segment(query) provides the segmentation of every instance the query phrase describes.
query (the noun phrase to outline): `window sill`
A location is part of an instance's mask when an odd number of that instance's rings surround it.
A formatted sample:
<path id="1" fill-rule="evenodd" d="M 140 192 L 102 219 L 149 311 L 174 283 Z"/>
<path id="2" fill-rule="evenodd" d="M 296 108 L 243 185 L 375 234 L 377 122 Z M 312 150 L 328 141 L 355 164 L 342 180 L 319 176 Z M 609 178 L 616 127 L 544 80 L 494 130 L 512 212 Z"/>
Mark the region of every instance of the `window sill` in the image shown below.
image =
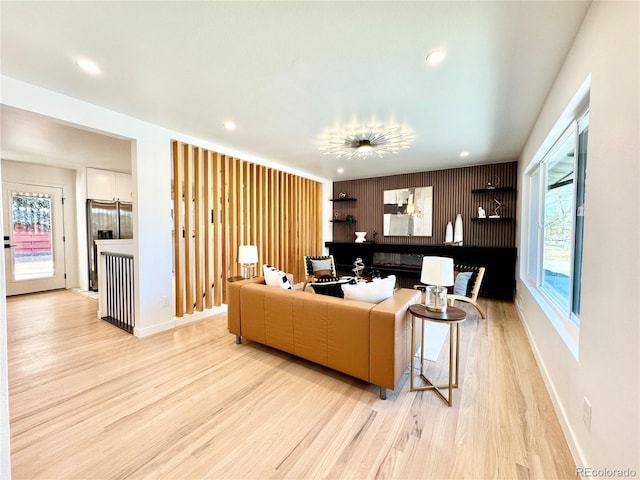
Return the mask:
<path id="1" fill-rule="evenodd" d="M 567 316 L 560 311 L 557 307 L 540 289 L 533 285 L 529 281 L 525 281 L 524 284 L 538 304 L 547 318 L 553 326 L 571 353 L 577 360 L 579 356 L 579 327 Z"/>

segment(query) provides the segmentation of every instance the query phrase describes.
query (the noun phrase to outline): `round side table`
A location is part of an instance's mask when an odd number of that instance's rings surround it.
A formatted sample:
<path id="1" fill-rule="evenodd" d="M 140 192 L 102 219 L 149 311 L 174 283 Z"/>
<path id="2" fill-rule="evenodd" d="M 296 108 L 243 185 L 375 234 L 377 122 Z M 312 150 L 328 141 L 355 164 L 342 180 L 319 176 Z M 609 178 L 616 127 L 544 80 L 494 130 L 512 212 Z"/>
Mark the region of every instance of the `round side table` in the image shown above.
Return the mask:
<path id="1" fill-rule="evenodd" d="M 446 403 L 451 407 L 453 402 L 453 388 L 458 388 L 459 360 L 459 325 L 466 320 L 466 312 L 460 308 L 448 306 L 446 312 L 434 312 L 429 310 L 422 304 L 414 304 L 409 307 L 409 311 L 412 316 L 411 323 L 411 330 L 412 334 L 411 343 L 411 358 L 410 391 L 432 390 Z M 448 324 L 450 329 L 449 334 L 450 339 L 449 344 L 449 362 L 448 366 L 449 380 L 448 384 L 442 385 L 436 385 L 425 376 L 423 372 L 424 356 L 424 321 Z M 420 342 L 420 377 L 428 384 L 423 386 L 418 386 L 414 385 L 414 364 L 416 348 L 415 341 L 415 325 L 416 317 L 422 321 L 420 332 L 421 334 Z M 444 395 L 441 389 L 448 388 L 448 397 Z M 455 365 L 454 362 L 454 349 L 455 351 Z"/>

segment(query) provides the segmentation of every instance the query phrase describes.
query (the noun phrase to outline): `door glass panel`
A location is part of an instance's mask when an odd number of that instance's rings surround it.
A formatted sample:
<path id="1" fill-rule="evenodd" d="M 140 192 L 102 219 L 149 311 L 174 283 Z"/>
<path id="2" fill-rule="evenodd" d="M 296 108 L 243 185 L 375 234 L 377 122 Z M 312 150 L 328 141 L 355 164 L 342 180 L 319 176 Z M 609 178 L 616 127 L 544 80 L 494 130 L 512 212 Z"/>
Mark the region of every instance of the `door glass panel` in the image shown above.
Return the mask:
<path id="1" fill-rule="evenodd" d="M 42 194 L 19 192 L 13 192 L 11 209 L 14 251 L 13 260 L 13 272 L 15 281 L 50 277 L 54 276 L 54 267 L 52 241 L 51 198 L 49 194 Z"/>

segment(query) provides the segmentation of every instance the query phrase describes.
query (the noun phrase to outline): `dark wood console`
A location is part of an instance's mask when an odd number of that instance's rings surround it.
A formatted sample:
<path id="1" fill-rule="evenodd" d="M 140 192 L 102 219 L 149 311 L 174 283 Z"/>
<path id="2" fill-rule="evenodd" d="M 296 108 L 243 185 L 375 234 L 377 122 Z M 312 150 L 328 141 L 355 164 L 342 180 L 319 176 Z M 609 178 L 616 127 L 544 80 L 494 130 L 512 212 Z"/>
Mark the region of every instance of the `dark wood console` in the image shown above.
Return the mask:
<path id="1" fill-rule="evenodd" d="M 481 297 L 510 300 L 514 300 L 515 284 L 516 248 L 506 247 L 486 247 L 431 245 L 410 245 L 367 243 L 325 242 L 330 254 L 334 256 L 338 273 L 342 275 L 351 274 L 354 260 L 359 256 L 366 265 L 365 275 L 373 269 L 385 274 L 395 274 L 398 278 L 398 286 L 410 287 L 419 282 L 422 256 L 428 255 L 452 257 L 455 263 L 472 266 L 484 266 L 486 270 L 480 292 Z"/>

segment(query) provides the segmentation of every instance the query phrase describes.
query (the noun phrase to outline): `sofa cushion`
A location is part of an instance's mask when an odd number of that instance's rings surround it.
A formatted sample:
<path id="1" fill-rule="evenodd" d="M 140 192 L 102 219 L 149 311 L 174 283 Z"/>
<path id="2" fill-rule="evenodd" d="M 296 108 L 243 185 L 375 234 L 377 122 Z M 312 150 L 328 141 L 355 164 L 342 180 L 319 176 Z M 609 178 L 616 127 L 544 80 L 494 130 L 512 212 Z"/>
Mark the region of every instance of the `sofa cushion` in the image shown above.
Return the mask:
<path id="1" fill-rule="evenodd" d="M 392 296 L 393 296 L 396 280 L 395 275 L 391 275 L 383 279 L 375 279 L 371 282 L 360 282 L 354 285 L 346 284 L 341 286 L 344 294 L 344 298 L 353 300 L 357 300 L 372 303 L 378 303 Z"/>
<path id="2" fill-rule="evenodd" d="M 292 289 L 292 285 L 287 276 L 286 273 L 270 265 L 266 264 L 263 267 L 263 273 L 265 280 L 266 286 L 279 287 L 286 289 Z"/>

